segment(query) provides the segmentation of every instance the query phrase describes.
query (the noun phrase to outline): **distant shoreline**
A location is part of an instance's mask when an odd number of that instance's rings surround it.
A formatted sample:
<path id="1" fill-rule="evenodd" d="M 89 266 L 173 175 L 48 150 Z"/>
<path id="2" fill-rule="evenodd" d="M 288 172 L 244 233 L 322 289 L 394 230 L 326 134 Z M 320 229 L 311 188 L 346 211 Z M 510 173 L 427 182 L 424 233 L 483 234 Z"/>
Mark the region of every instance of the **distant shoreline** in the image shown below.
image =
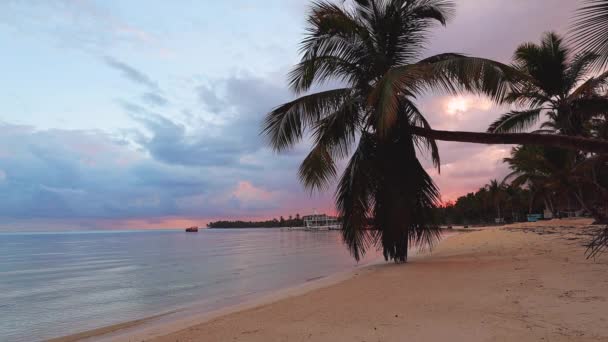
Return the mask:
<path id="1" fill-rule="evenodd" d="M 301 226 L 303 227 L 205 227 L 204 229 L 213 230 L 217 230 L 236 229 L 295 229 L 299 228 L 304 229 L 305 227 Z"/>

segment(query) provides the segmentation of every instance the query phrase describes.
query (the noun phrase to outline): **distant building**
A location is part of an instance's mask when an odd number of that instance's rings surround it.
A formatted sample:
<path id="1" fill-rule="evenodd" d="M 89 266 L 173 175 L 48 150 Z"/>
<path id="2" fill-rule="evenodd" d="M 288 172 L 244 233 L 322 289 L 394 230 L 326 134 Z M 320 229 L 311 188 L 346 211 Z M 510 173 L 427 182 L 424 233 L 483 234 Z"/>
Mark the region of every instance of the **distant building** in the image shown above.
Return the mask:
<path id="1" fill-rule="evenodd" d="M 302 217 L 306 230 L 340 230 L 340 223 L 337 217 L 329 216 L 325 214 L 315 214 L 311 215 L 307 215 Z"/>

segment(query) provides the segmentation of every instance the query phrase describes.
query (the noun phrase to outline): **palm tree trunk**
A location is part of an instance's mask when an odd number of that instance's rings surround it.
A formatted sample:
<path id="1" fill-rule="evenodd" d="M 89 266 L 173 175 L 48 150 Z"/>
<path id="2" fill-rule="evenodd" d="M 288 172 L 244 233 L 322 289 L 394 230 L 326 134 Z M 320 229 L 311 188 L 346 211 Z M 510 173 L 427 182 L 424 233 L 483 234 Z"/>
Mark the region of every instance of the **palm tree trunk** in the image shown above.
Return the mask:
<path id="1" fill-rule="evenodd" d="M 521 133 L 488 133 L 457 131 L 447 131 L 435 130 L 418 127 L 410 127 L 413 134 L 441 141 L 451 141 L 472 143 L 485 144 L 506 144 L 529 145 L 536 145 L 557 147 L 571 150 L 591 152 L 604 154 L 608 153 L 608 140 L 593 139 L 575 136 L 570 136 L 551 134 Z"/>
<path id="2" fill-rule="evenodd" d="M 544 201 L 545 207 L 546 209 L 551 211 L 552 212 L 553 212 L 551 206 L 550 207 L 549 202 L 546 196 L 545 195 Z"/>
<path id="3" fill-rule="evenodd" d="M 498 201 L 496 202 L 497 214 L 497 218 L 500 219 L 501 217 L 500 202 Z"/>
<path id="4" fill-rule="evenodd" d="M 599 210 L 592 206 L 587 205 L 582 194 L 582 192 L 579 187 L 578 191 L 573 191 L 575 197 L 581 206 L 584 210 L 588 211 L 595 220 L 594 224 L 608 224 L 608 217 Z"/>

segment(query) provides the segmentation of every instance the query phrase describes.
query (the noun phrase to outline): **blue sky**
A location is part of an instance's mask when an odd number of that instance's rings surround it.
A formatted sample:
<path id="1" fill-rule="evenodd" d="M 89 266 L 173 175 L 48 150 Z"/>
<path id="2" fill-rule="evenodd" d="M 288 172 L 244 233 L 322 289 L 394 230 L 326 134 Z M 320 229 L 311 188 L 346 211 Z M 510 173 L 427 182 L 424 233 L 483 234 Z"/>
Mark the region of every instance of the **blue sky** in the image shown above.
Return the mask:
<path id="1" fill-rule="evenodd" d="M 285 83 L 285 74 L 298 59 L 297 45 L 304 31 L 307 0 L 227 1 L 101 1 L 83 0 L 9 1 L 0 2 L 0 44 L 3 48 L 0 69 L 4 86 L 0 94 L 0 230 L 134 228 L 179 227 L 221 218 L 258 218 L 311 212 L 313 208 L 332 210 L 331 192 L 310 196 L 297 181 L 296 168 L 306 151 L 305 143 L 289 153 L 276 155 L 267 149 L 258 134 L 261 120 L 271 108 L 291 98 Z M 538 40 L 542 32 L 552 29 L 564 32 L 577 2 L 564 0 L 526 1 L 472 0 L 458 2 L 456 19 L 445 29 L 438 29 L 427 53 L 454 51 L 508 61 L 515 47 L 523 41 Z M 499 161 L 509 148 L 442 143 L 443 173 L 436 178 L 447 200 L 483 185 L 487 180 L 506 173 Z M 502 110 L 477 97 L 428 96 L 420 101 L 435 128 L 483 130 Z"/>

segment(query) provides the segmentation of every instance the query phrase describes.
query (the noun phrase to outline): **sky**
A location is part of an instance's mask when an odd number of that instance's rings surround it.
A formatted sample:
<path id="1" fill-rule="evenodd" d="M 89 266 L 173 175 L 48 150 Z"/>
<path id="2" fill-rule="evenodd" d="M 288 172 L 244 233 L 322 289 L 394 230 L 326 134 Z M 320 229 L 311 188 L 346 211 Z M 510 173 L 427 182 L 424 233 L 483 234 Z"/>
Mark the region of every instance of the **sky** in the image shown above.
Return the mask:
<path id="1" fill-rule="evenodd" d="M 286 73 L 299 60 L 298 45 L 303 36 L 309 0 L 230 0 L 222 1 L 98 0 L 0 1 L 0 44 L 3 48 L 0 69 L 3 86 L 0 95 L 0 231 L 99 229 L 179 228 L 220 219 L 261 219 L 322 211 L 333 212 L 333 188 L 321 193 L 309 193 L 297 180 L 297 169 L 309 147 L 305 142 L 280 155 L 269 149 L 259 134 L 262 119 L 270 109 L 293 98 L 286 85 Z M 581 2 L 572 0 L 457 0 L 456 16 L 445 28 L 436 28 L 425 53 L 458 52 L 508 63 L 516 46 L 527 41 L 538 42 L 544 31 L 567 32 L 572 14 Z M 424 154 L 425 165 L 441 189 L 444 202 L 480 188 L 491 179 L 504 177 L 508 171 L 501 161 L 509 153 L 510 146 L 490 146 L 440 142 L 441 174 L 434 171 Z M 497 107 L 485 98 L 470 95 L 452 96 L 428 94 L 417 102 L 435 129 L 484 131 L 506 108 Z"/>

